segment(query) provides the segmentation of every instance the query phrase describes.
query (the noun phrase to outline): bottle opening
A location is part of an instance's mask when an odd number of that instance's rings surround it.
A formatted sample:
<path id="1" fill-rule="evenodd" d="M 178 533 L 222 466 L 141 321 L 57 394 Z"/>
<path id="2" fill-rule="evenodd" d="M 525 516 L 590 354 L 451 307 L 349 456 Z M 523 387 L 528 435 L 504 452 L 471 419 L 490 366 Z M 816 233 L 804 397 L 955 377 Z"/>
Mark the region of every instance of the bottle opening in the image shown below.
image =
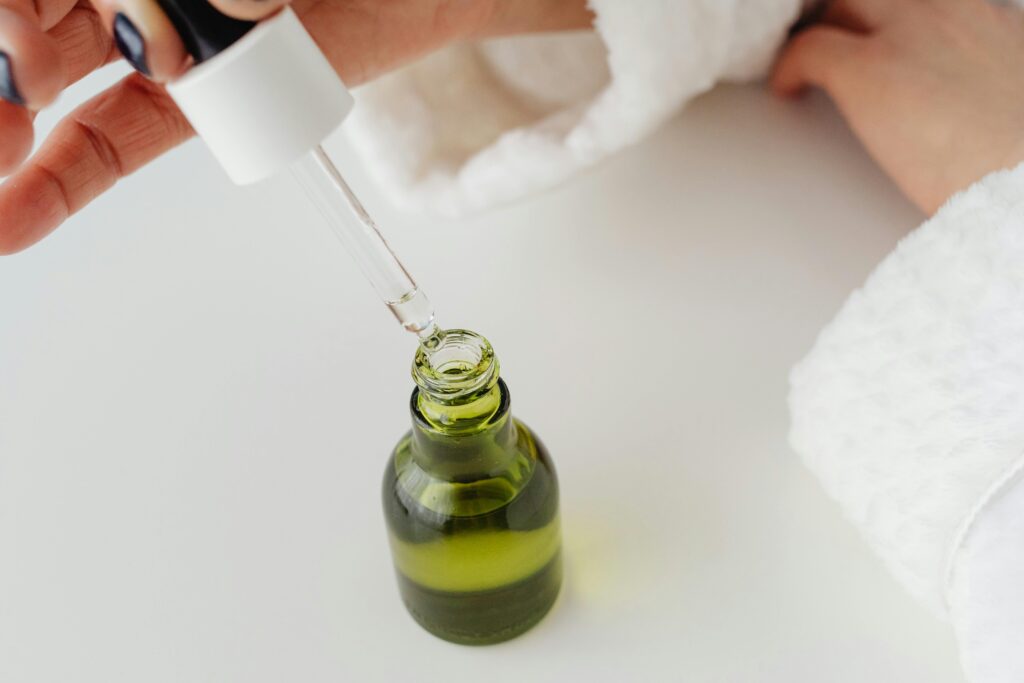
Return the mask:
<path id="1" fill-rule="evenodd" d="M 422 341 L 416 355 L 412 372 L 415 382 L 430 399 L 442 403 L 450 404 L 470 401 L 489 390 L 496 384 L 499 372 L 499 364 L 490 343 L 482 336 L 469 330 L 454 329 L 439 331 Z"/>

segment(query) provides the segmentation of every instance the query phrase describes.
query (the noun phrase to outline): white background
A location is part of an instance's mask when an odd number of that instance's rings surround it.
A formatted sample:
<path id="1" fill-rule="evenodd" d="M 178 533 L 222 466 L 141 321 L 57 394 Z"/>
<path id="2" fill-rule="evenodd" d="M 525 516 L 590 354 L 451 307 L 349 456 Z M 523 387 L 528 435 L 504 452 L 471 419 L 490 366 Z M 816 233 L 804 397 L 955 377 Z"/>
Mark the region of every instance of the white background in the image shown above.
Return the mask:
<path id="1" fill-rule="evenodd" d="M 406 428 L 413 340 L 398 328 L 288 176 L 245 189 L 234 189 L 195 141 L 125 181 L 36 248 L 0 261 L 0 680 L 11 683 L 443 681 L 639 681 L 943 683 L 961 681 L 952 634 L 903 593 L 787 447 L 786 375 L 848 294 L 921 218 L 870 163 L 825 100 L 780 103 L 757 86 L 714 91 L 644 143 L 553 192 L 461 222 L 398 214 L 366 179 L 340 139 L 329 147 L 437 307 L 443 325 L 472 327 L 492 339 L 513 395 L 513 410 L 545 439 L 562 477 L 567 585 L 552 614 L 534 630 L 509 644 L 477 649 L 449 645 L 421 631 L 404 612 L 395 588 L 380 509 L 379 482 L 388 451 Z M 107 72 L 76 88 L 56 112 L 116 75 Z"/>

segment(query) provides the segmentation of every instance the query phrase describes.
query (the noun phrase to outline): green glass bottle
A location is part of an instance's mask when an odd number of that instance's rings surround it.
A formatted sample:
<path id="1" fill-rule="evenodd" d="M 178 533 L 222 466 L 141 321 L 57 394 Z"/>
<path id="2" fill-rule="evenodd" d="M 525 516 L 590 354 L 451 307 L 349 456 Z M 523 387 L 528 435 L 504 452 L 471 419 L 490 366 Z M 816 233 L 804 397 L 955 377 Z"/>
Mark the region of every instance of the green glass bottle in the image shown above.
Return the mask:
<path id="1" fill-rule="evenodd" d="M 478 334 L 464 330 L 446 330 L 424 343 L 417 353 L 412 372 L 417 385 L 411 400 L 412 428 L 397 445 L 387 465 L 383 485 L 383 505 L 402 598 L 411 614 L 426 630 L 446 640 L 466 644 L 488 644 L 510 639 L 528 630 L 541 619 L 555 602 L 561 583 L 560 532 L 558 512 L 558 487 L 555 472 L 545 448 L 528 428 L 510 415 L 509 389 L 499 377 L 498 362 L 488 341 Z"/>

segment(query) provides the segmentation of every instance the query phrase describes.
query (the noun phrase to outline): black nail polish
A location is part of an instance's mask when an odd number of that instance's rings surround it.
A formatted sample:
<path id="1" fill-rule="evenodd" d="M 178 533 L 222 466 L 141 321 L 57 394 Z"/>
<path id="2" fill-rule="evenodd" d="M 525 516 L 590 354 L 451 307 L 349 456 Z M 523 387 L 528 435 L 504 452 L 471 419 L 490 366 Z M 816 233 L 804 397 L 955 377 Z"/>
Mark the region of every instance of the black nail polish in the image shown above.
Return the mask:
<path id="1" fill-rule="evenodd" d="M 25 105 L 25 101 L 16 87 L 11 67 L 10 60 L 6 52 L 0 51 L 0 98 L 17 105 Z"/>
<path id="2" fill-rule="evenodd" d="M 119 12 L 115 15 L 113 30 L 116 46 L 128 62 L 138 71 L 147 76 L 151 74 L 146 58 L 146 47 L 144 39 L 136 27 L 125 14 Z"/>

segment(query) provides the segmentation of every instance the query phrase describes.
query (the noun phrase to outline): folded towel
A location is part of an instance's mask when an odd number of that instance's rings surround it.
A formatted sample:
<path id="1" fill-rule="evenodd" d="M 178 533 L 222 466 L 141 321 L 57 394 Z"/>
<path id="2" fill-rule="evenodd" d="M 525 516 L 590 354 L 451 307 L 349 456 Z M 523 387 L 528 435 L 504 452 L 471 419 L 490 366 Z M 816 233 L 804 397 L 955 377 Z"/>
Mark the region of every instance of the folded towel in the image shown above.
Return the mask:
<path id="1" fill-rule="evenodd" d="M 960 551 L 955 566 L 952 593 L 952 620 L 960 643 L 961 659 L 970 680 L 979 683 L 1019 683 L 1024 680 L 1024 554 L 1024 477 L 1018 476 L 1001 490 L 979 514 Z"/>
<path id="2" fill-rule="evenodd" d="M 346 127 L 369 172 L 395 202 L 406 209 L 456 215 L 510 200 L 551 186 L 650 133 L 688 101 L 722 80 L 748 79 L 763 74 L 801 8 L 801 0 L 645 0 L 641 3 L 616 0 L 592 0 L 597 32 L 515 37 L 452 47 L 356 90 L 358 103 Z"/>
<path id="3" fill-rule="evenodd" d="M 813 349 L 791 375 L 792 445 L 909 591 L 943 617 L 951 607 L 965 666 L 974 681 L 1024 682 L 1024 485 L 1018 476 L 1024 466 L 1024 165 L 1014 170 L 994 173 L 954 198 L 883 261 L 819 337 Z M 990 509 L 1022 511 L 1020 517 Z"/>
<path id="4" fill-rule="evenodd" d="M 1014 171 L 996 173 L 951 200 L 935 217 L 909 236 L 877 268 L 860 290 L 854 292 L 833 322 L 821 334 L 810 355 L 794 369 L 791 379 L 792 444 L 909 590 L 940 614 L 947 610 L 953 559 L 981 505 L 1024 463 L 1024 187 L 1024 167 Z"/>

